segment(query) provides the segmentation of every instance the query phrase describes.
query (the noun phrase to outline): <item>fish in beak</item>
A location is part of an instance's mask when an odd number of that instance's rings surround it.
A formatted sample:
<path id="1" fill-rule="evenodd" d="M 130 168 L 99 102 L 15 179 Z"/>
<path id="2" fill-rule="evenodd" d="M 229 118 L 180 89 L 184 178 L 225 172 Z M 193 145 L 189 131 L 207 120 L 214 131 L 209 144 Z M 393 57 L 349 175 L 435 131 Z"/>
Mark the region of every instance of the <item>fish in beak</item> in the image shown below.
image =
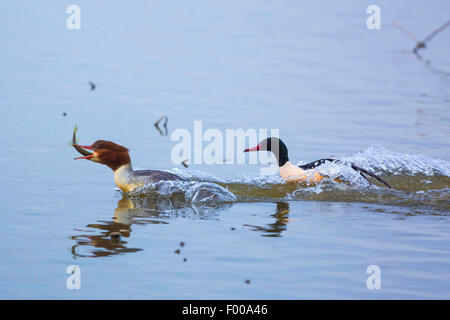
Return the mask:
<path id="1" fill-rule="evenodd" d="M 88 151 L 85 149 L 92 149 L 92 146 L 82 146 L 77 144 L 76 133 L 78 129 L 76 125 L 74 128 L 73 136 L 72 145 L 82 156 L 83 157 L 78 157 L 73 159 L 91 159 L 94 153 Z"/>

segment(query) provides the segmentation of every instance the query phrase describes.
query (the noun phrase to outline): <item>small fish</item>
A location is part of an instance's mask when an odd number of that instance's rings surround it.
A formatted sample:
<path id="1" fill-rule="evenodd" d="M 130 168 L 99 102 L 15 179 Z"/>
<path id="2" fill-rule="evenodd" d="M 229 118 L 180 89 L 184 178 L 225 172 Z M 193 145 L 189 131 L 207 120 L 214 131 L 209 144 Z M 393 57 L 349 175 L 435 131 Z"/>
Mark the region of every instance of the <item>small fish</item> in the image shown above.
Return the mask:
<path id="1" fill-rule="evenodd" d="M 188 164 L 187 166 L 186 162 L 189 161 L 189 159 L 186 159 L 180 163 L 186 168 L 188 168 Z"/>
<path id="2" fill-rule="evenodd" d="M 94 154 L 78 146 L 78 143 L 76 137 L 76 133 L 78 129 L 76 125 L 75 125 L 73 133 L 72 145 L 81 155 L 85 156 L 89 156 Z"/>
<path id="3" fill-rule="evenodd" d="M 94 90 L 95 90 L 96 86 L 93 82 L 89 81 L 89 86 L 90 84 L 91 91 Z"/>

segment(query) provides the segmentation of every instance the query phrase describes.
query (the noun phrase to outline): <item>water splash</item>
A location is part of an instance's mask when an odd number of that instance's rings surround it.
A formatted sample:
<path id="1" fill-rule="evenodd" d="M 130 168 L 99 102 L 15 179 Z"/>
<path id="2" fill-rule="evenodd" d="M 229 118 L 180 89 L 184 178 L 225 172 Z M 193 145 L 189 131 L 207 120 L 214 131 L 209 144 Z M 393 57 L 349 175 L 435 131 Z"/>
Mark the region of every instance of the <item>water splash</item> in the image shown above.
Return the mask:
<path id="1" fill-rule="evenodd" d="M 183 200 L 189 203 L 223 202 L 232 202 L 237 200 L 236 196 L 226 188 L 212 182 L 190 181 L 158 181 L 160 182 L 149 183 L 136 189 L 136 190 L 128 194 L 132 196 L 144 194 L 155 198 L 166 199 L 172 199 Z"/>
<path id="2" fill-rule="evenodd" d="M 379 204 L 421 207 L 440 210 L 450 210 L 450 162 L 423 155 L 409 155 L 392 152 L 379 145 L 373 145 L 365 150 L 342 158 L 340 163 L 327 162 L 313 170 L 329 177 L 319 184 L 310 184 L 303 182 L 286 182 L 277 175 L 254 175 L 246 173 L 237 178 L 222 179 L 201 171 L 176 169 L 170 171 L 187 180 L 184 181 L 164 181 L 146 185 L 136 190 L 133 194 L 146 194 L 156 198 L 171 199 L 179 199 L 188 203 L 209 204 L 213 203 L 261 201 L 301 201 L 305 200 L 320 201 L 336 201 L 378 203 Z M 370 183 L 366 180 L 356 171 L 351 168 L 351 163 L 378 174 L 394 188 L 388 189 L 375 183 Z M 344 183 L 339 183 L 333 180 L 337 178 Z"/>
<path id="3" fill-rule="evenodd" d="M 373 170 L 377 173 L 387 173 L 390 175 L 402 174 L 409 175 L 422 174 L 431 176 L 432 175 L 439 175 L 450 176 L 450 162 L 438 159 L 434 159 L 426 155 L 410 155 L 393 152 L 388 150 L 382 146 L 378 145 L 372 145 L 364 151 L 342 158 L 343 161 L 353 162 L 367 169 Z"/>

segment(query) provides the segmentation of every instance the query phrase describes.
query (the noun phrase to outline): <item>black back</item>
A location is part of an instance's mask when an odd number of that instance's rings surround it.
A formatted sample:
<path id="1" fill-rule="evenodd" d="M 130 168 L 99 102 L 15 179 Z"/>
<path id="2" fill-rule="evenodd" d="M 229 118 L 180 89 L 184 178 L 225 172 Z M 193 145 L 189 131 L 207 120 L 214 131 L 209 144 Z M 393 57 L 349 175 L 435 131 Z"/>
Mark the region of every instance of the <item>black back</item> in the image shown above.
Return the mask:
<path id="1" fill-rule="evenodd" d="M 353 163 L 351 163 L 352 170 L 353 169 L 359 172 L 362 177 L 370 183 L 369 179 L 364 174 L 368 175 L 373 178 L 385 185 L 386 187 L 391 188 L 391 186 L 385 181 L 378 176 L 358 166 L 357 166 Z M 325 159 L 320 159 L 310 163 L 304 165 L 300 165 L 299 167 L 305 170 L 313 169 L 323 164 L 328 161 L 333 162 L 340 163 L 340 161 L 335 159 L 327 158 L 323 158 Z"/>
<path id="2" fill-rule="evenodd" d="M 324 159 L 320 159 L 313 162 L 307 164 L 301 165 L 299 167 L 305 170 L 313 169 L 323 164 L 328 161 L 331 162 L 333 162 L 337 160 L 335 159 L 326 158 Z"/>
<path id="3" fill-rule="evenodd" d="M 156 170 L 138 170 L 133 172 L 136 174 L 134 175 L 139 176 L 144 176 L 151 177 L 155 182 L 163 180 L 166 181 L 170 181 L 183 180 L 178 176 L 172 173 L 164 171 Z"/>

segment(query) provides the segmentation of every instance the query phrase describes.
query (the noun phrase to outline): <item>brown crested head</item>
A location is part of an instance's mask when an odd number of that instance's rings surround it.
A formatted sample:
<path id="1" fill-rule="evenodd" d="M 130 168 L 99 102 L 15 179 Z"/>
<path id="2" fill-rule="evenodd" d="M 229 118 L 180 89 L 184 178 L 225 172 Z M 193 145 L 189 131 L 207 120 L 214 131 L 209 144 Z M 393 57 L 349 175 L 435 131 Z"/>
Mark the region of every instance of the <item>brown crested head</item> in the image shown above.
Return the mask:
<path id="1" fill-rule="evenodd" d="M 129 150 L 126 148 L 113 142 L 104 140 L 97 140 L 90 146 L 78 146 L 80 147 L 94 151 L 92 155 L 85 157 L 80 157 L 96 162 L 106 165 L 114 171 L 123 165 L 131 163 L 131 161 L 128 152 Z"/>

